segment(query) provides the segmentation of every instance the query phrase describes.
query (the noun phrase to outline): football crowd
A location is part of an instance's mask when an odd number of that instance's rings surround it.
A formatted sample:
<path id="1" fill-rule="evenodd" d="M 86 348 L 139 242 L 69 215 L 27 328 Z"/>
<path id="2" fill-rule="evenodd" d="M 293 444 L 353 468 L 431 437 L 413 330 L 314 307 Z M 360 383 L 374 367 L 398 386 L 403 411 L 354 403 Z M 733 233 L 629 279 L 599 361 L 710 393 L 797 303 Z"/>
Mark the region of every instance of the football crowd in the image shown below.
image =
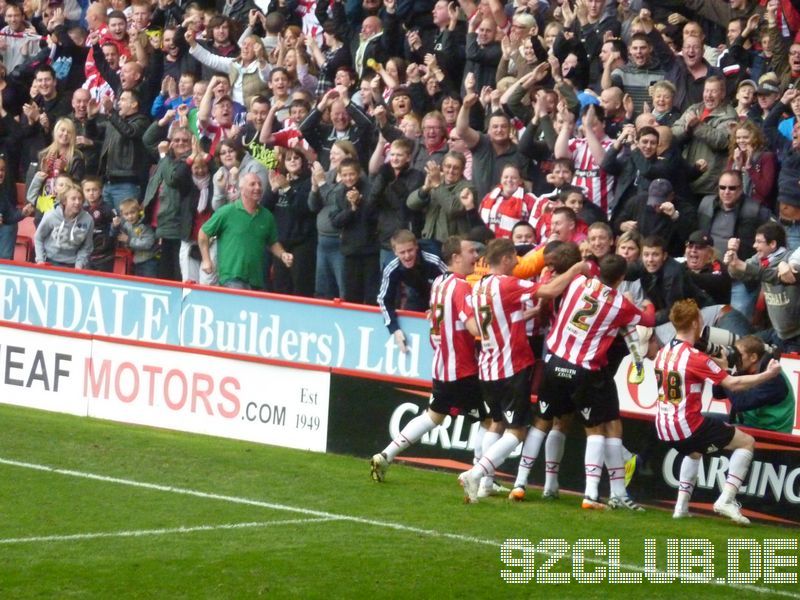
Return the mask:
<path id="1" fill-rule="evenodd" d="M 131 250 L 134 275 L 379 305 L 397 346 L 407 349 L 396 309 L 431 310 L 433 331 L 449 327 L 452 339 L 435 332 L 436 362 L 431 424 L 459 403 L 487 424 L 475 467 L 461 478 L 470 500 L 487 493 L 492 471 L 520 440 L 527 444 L 514 496 L 524 497 L 527 472 L 542 445 L 547 455 L 545 495 L 555 496 L 564 428 L 574 413 L 587 429 L 587 507 L 641 508 L 624 492 L 624 464 L 630 461 L 607 377 L 625 354 L 655 355 L 660 392 L 658 435 L 686 454 L 681 479 L 689 498 L 701 451 L 734 450 L 719 513 L 742 520 L 733 496 L 752 456 L 752 437 L 699 416 L 694 378 L 710 379 L 732 405 L 731 422 L 790 432 L 795 397 L 770 360 L 775 353 L 800 350 L 800 304 L 796 282 L 800 241 L 800 5 L 794 0 L 137 0 L 0 0 L 0 258 L 13 258 L 19 229 L 34 219 L 35 261 L 60 267 L 111 271 L 118 247 Z M 373 458 L 373 477 L 381 480 L 395 449 Z M 605 465 L 613 496 L 601 504 L 596 486 Z M 534 415 L 527 399 L 533 385 L 540 399 Z M 397 446 L 417 439 L 424 421 Z M 473 336 L 480 338 L 480 354 L 471 358 Z M 470 404 L 483 393 L 491 402 Z M 687 512 L 679 498 L 676 516 Z"/>

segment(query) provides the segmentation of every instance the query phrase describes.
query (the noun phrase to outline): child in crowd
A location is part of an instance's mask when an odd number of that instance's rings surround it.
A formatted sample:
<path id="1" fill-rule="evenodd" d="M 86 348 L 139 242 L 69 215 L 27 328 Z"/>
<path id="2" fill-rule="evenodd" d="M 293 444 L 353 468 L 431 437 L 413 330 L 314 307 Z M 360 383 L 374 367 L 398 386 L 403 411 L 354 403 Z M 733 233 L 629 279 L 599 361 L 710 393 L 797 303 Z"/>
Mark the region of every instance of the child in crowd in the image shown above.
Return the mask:
<path id="1" fill-rule="evenodd" d="M 85 209 L 92 218 L 94 223 L 93 238 L 93 249 L 89 263 L 89 269 L 104 272 L 112 272 L 114 263 L 114 253 L 116 245 L 116 240 L 111 234 L 114 212 L 112 208 L 102 200 L 102 180 L 98 177 L 90 176 L 83 179 L 81 186 L 86 205 Z"/>
<path id="2" fill-rule="evenodd" d="M 374 208 L 367 203 L 367 184 L 358 161 L 352 158 L 344 158 L 338 168 L 339 183 L 333 193 L 336 195 L 335 204 L 330 216 L 332 224 L 341 231 L 341 252 L 344 257 L 343 273 L 344 289 L 342 297 L 349 302 L 375 305 L 380 281 L 379 258 L 379 246 L 377 236 L 377 216 Z"/>
<path id="3" fill-rule="evenodd" d="M 46 263 L 54 266 L 83 269 L 88 267 L 89 261 L 93 246 L 93 234 L 94 224 L 90 215 L 83 210 L 84 199 L 81 189 L 72 183 L 62 194 L 63 199 L 51 210 L 44 214 L 34 236 L 36 263 L 41 264 Z"/>
<path id="4" fill-rule="evenodd" d="M 157 243 L 154 229 L 144 222 L 142 209 L 137 199 L 130 198 L 123 201 L 120 205 L 121 218 L 118 216 L 114 217 L 112 235 L 119 236 L 120 230 L 125 236 L 127 245 L 133 252 L 134 274 L 143 277 L 157 277 L 158 271 L 158 263 L 156 259 L 157 249 Z"/>
<path id="5" fill-rule="evenodd" d="M 192 225 L 191 232 L 188 238 L 182 240 L 179 254 L 182 278 L 183 281 L 191 281 L 209 285 L 217 285 L 217 280 L 216 272 L 209 274 L 199 268 L 202 259 L 197 242 L 198 233 L 203 224 L 210 218 L 213 212 L 212 205 L 213 186 L 209 170 L 209 156 L 200 152 L 195 152 L 189 157 L 194 187 L 192 198 L 196 198 L 197 202 L 192 213 Z M 212 242 L 210 249 L 212 260 L 216 265 L 216 243 Z"/>

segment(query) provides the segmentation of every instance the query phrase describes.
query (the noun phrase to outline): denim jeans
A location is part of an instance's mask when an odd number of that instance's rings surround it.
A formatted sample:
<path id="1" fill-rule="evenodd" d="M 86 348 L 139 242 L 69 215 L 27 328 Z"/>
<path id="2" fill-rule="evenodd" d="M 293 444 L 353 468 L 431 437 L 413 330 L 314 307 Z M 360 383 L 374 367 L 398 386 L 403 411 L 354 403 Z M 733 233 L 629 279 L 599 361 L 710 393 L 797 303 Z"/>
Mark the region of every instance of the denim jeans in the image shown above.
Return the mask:
<path id="1" fill-rule="evenodd" d="M 133 268 L 134 270 L 134 275 L 141 277 L 157 278 L 158 274 L 158 260 L 154 257 L 139 263 L 135 263 Z"/>
<path id="2" fill-rule="evenodd" d="M 315 287 L 315 295 L 320 298 L 331 299 L 344 296 L 344 289 L 343 270 L 344 258 L 340 251 L 341 243 L 338 236 L 331 236 L 319 235 L 317 247 Z"/>
<path id="3" fill-rule="evenodd" d="M 757 332 L 755 335 L 760 338 L 764 342 L 778 347 L 781 352 L 791 352 L 800 353 L 800 337 L 790 338 L 785 340 L 780 338 L 774 329 L 768 329 Z"/>
<path id="4" fill-rule="evenodd" d="M 783 225 L 786 232 L 786 243 L 787 249 L 791 252 L 797 249 L 800 245 L 800 225 L 797 224 L 790 226 Z"/>
<path id="5" fill-rule="evenodd" d="M 9 225 L 2 224 L 4 225 L 0 225 L 0 259 L 13 260 L 14 251 L 18 228 L 17 224 Z"/>
<path id="6" fill-rule="evenodd" d="M 229 289 L 246 290 L 251 290 L 255 289 L 248 283 L 240 279 L 230 279 L 221 286 Z"/>
<path id="7" fill-rule="evenodd" d="M 122 201 L 130 198 L 134 198 L 141 203 L 141 188 L 138 184 L 125 182 L 119 183 L 112 183 L 106 182 L 103 188 L 103 201 L 110 206 L 119 212 L 119 207 Z"/>
<path id="8" fill-rule="evenodd" d="M 731 305 L 749 320 L 754 313 L 755 306 L 759 292 L 759 285 L 754 286 L 750 290 L 742 281 L 733 281 L 731 289 Z"/>

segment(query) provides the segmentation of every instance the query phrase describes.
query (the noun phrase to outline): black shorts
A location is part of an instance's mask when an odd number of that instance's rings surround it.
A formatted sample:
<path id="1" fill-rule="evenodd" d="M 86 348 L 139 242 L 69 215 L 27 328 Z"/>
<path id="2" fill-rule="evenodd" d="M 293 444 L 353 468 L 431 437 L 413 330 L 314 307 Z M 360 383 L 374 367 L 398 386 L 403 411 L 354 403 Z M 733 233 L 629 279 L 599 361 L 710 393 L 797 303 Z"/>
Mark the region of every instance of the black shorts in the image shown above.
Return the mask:
<path id="1" fill-rule="evenodd" d="M 716 418 L 704 417 L 701 424 L 689 438 L 676 441 L 666 441 L 667 444 L 682 454 L 687 455 L 692 453 L 713 454 L 723 450 L 731 441 L 735 434 L 736 428 Z"/>
<path id="2" fill-rule="evenodd" d="M 577 411 L 584 426 L 593 427 L 619 418 L 619 401 L 612 371 L 605 369 L 590 371 L 551 354 L 548 358 L 543 379 L 539 389 L 539 410 L 541 418 L 548 420 Z"/>
<path id="3" fill-rule="evenodd" d="M 531 388 L 531 380 L 533 367 L 529 366 L 507 378 L 494 381 L 480 381 L 484 400 L 489 409 L 489 414 L 494 422 L 505 422 L 506 426 L 513 428 L 528 427 L 531 423 L 533 411 L 530 398 Z"/>
<path id="4" fill-rule="evenodd" d="M 483 400 L 480 384 L 477 375 L 450 382 L 432 380 L 432 392 L 429 408 L 435 412 L 453 417 L 462 415 L 471 420 L 482 420 L 486 418 L 488 412 Z"/>

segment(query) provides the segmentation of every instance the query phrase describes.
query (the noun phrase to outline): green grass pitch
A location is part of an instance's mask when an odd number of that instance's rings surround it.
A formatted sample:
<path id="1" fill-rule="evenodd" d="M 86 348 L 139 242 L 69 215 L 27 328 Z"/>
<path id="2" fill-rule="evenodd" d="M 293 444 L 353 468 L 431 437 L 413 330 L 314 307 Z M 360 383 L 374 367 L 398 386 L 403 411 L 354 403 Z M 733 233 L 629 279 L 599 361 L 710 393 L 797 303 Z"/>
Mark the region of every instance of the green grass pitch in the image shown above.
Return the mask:
<path id="1" fill-rule="evenodd" d="M 726 545 L 729 538 L 797 540 L 798 530 L 760 525 L 742 529 L 719 518 L 703 517 L 674 522 L 669 513 L 653 509 L 643 514 L 582 511 L 575 496 L 546 504 L 534 490 L 531 501 L 515 505 L 500 497 L 465 506 L 454 474 L 393 465 L 384 484 L 370 481 L 367 460 L 312 453 L 0 406 L 0 598 L 482 598 L 486 597 L 675 598 L 677 594 L 703 598 L 800 597 L 799 585 L 754 583 L 741 588 L 727 584 L 576 584 L 543 584 L 534 570 L 531 583 L 512 585 L 503 582 L 500 544 L 508 538 L 523 538 L 534 544 L 545 538 L 560 538 L 572 545 L 578 538 L 619 539 L 624 574 L 642 568 L 644 538 L 657 539 L 658 568 L 664 569 L 667 538 L 707 538 L 714 548 L 715 577 L 727 575 Z M 573 559 L 568 555 L 556 562 L 550 571 L 570 574 Z M 587 571 L 605 567 L 606 556 L 591 554 Z M 534 553 L 535 568 L 541 568 L 548 556 Z M 797 564 L 781 570 L 798 573 Z M 782 554 L 798 557 L 797 548 Z"/>

